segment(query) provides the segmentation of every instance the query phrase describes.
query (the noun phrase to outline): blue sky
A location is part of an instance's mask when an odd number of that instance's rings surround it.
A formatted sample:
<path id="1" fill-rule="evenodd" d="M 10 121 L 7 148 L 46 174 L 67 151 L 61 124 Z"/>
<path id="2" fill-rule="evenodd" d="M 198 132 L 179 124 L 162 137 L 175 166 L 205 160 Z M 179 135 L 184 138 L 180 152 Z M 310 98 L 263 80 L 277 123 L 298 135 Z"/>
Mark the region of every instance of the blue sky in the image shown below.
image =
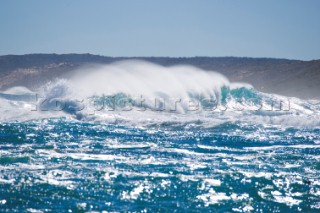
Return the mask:
<path id="1" fill-rule="evenodd" d="M 264 1 L 250 0 L 73 0 L 27 0 L 1 0 L 0 5 L 0 55 L 11 54 L 44 53 L 88 53 L 112 56 L 188 56 L 236 56 L 284 58 L 310 60 L 320 58 L 320 0 L 268 0 Z"/>

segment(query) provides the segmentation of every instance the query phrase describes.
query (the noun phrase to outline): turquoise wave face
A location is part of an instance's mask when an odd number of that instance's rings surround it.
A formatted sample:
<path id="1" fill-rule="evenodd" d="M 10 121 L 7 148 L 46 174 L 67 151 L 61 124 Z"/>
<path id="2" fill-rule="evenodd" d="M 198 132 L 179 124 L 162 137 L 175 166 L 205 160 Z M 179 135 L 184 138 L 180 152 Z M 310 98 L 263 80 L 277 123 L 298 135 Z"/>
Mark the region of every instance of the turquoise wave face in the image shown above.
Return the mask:
<path id="1" fill-rule="evenodd" d="M 258 212 L 319 212 L 320 184 L 320 165 L 319 161 L 320 141 L 320 128 L 286 128 L 269 125 L 251 125 L 237 122 L 233 123 L 229 122 L 212 127 L 203 127 L 201 121 L 189 123 L 175 122 L 165 122 L 142 127 L 129 127 L 125 125 L 84 122 L 67 119 L 43 119 L 24 122 L 0 123 L 0 210 L 11 212 L 35 211 L 52 212 L 82 212 L 95 211 L 102 212 L 133 211 L 142 212 L 177 211 Z"/>

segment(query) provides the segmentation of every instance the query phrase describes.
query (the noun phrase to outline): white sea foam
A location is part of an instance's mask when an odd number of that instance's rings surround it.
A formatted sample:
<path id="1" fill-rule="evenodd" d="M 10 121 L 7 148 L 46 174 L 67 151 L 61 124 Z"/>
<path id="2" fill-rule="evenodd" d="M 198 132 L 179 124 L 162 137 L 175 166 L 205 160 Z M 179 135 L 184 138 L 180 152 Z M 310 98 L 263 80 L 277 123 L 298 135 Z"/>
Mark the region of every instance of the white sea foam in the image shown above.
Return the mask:
<path id="1" fill-rule="evenodd" d="M 226 200 L 230 200 L 231 198 L 231 197 L 226 195 L 225 193 L 219 192 L 218 193 L 214 190 L 211 188 L 208 193 L 202 194 L 197 196 L 197 200 L 198 199 L 204 202 L 205 206 L 208 206 L 213 204 L 217 204 L 222 201 Z"/>

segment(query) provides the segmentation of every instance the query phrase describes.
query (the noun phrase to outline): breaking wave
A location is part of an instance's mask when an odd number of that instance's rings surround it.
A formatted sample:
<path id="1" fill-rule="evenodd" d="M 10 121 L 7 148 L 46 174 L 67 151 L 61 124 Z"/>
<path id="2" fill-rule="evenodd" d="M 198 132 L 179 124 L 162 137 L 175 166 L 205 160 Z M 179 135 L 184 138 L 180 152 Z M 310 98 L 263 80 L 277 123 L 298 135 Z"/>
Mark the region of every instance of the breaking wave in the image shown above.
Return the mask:
<path id="1" fill-rule="evenodd" d="M 111 122 L 128 122 L 145 124 L 159 122 L 190 122 L 200 120 L 208 125 L 215 125 L 230 121 L 278 124 L 293 126 L 314 126 L 319 125 L 320 104 L 316 100 L 308 101 L 271 94 L 262 93 L 254 89 L 251 85 L 243 83 L 231 83 L 227 78 L 220 74 L 212 71 L 206 71 L 190 66 L 181 66 L 165 67 L 141 61 L 124 61 L 106 66 L 95 65 L 77 71 L 66 79 L 60 79 L 46 84 L 35 91 L 20 87 L 12 88 L 0 94 L 2 116 L 1 120 L 23 120 L 47 117 L 68 117 L 80 120 L 89 120 Z"/>

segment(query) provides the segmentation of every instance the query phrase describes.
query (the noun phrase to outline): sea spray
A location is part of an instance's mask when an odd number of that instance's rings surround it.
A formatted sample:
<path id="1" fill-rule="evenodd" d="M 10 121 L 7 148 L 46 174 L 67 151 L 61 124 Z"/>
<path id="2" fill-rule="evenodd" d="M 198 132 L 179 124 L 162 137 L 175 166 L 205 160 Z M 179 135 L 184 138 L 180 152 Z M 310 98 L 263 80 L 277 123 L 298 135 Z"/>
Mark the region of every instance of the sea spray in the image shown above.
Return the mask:
<path id="1" fill-rule="evenodd" d="M 166 67 L 141 61 L 124 61 L 108 65 L 95 65 L 76 70 L 66 79 L 56 79 L 33 91 L 17 87 L 0 93 L 2 120 L 8 121 L 17 119 L 24 120 L 50 117 L 67 117 L 74 118 L 79 120 L 113 122 L 113 121 L 131 123 L 135 125 L 162 122 L 170 122 L 177 119 L 181 122 L 190 122 L 200 120 L 208 125 L 215 125 L 229 121 L 239 121 L 255 123 L 265 123 L 292 126 L 319 126 L 319 103 L 315 101 L 306 101 L 293 98 L 259 92 L 249 85 L 244 83 L 231 82 L 221 74 L 211 71 L 206 71 L 190 66 L 178 66 Z M 27 95 L 29 99 L 25 100 Z"/>

